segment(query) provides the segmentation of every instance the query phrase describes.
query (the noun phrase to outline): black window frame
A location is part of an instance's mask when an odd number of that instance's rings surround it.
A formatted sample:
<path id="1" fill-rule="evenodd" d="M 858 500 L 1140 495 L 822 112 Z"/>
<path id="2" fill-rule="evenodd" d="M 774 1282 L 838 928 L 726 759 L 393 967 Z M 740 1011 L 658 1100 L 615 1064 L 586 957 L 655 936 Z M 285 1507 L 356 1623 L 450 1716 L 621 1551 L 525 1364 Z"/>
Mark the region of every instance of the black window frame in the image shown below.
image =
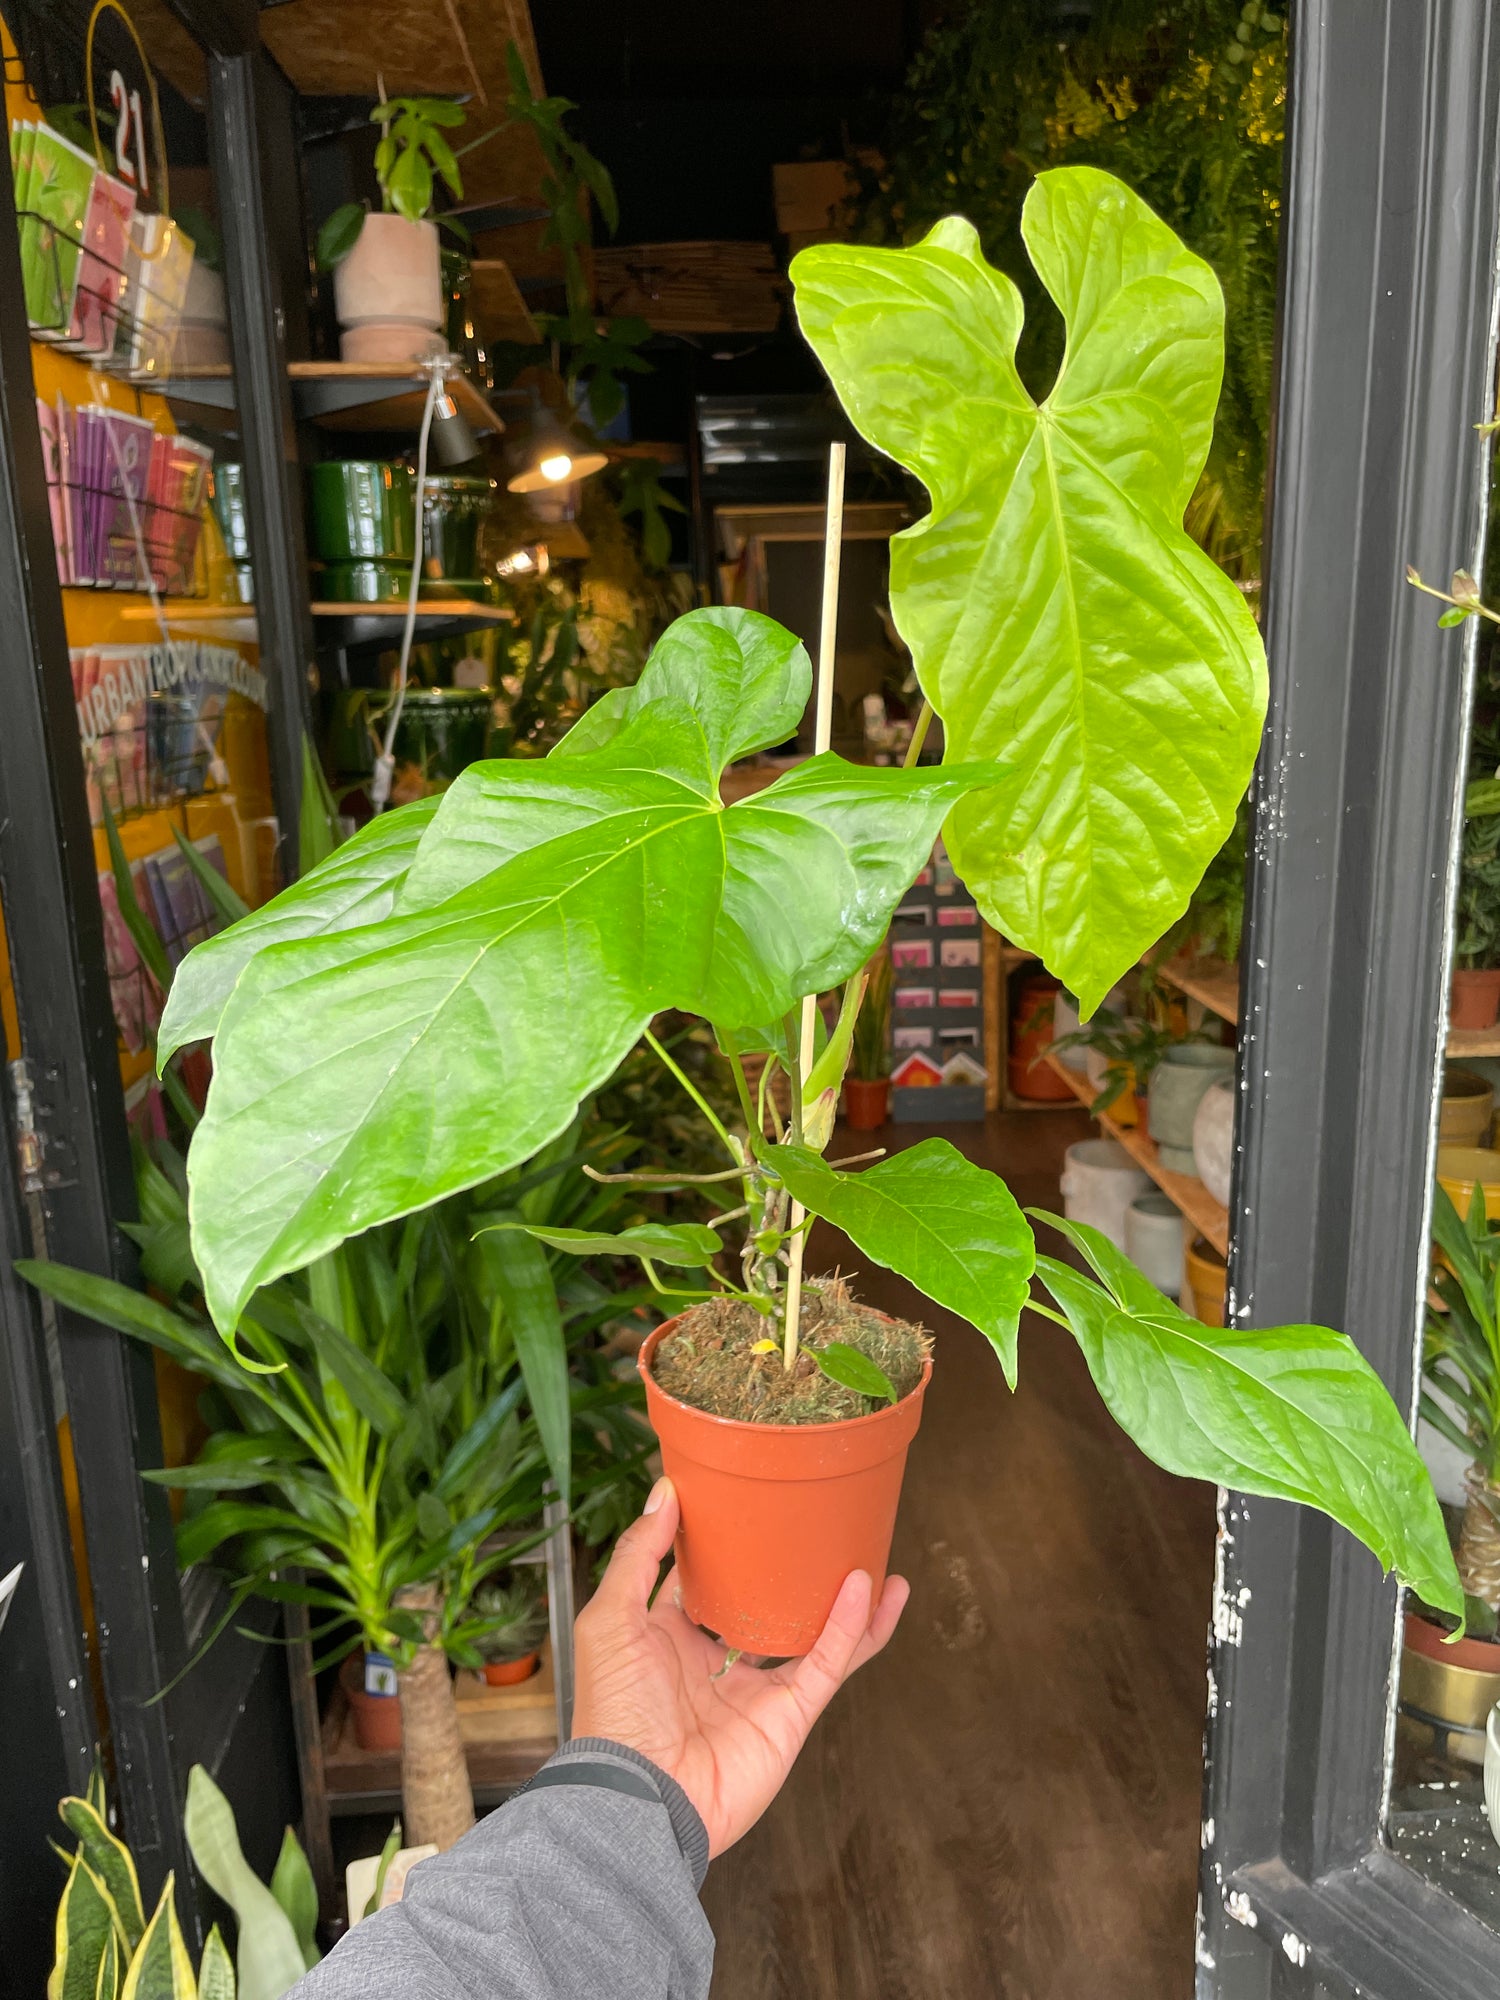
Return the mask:
<path id="1" fill-rule="evenodd" d="M 1487 0 L 1311 0 L 1294 11 L 1283 235 L 1283 297 L 1264 607 L 1273 701 L 1256 785 L 1242 984 L 1241 1127 L 1231 1205 L 1230 1311 L 1259 1324 L 1312 1321 L 1348 1329 L 1404 1409 L 1414 1408 L 1474 631 L 1439 631 L 1433 603 L 1404 582 L 1406 564 L 1442 580 L 1459 564 L 1477 572 L 1486 518 L 1488 453 L 1474 426 L 1493 413 L 1500 106 L 1500 15 Z M 1380 2000 L 1474 2000 L 1500 1992 L 1500 1936 L 1394 1856 L 1381 1832 L 1397 1663 L 1398 1592 L 1354 1541 L 1306 1510 L 1233 1494 L 1222 1496 L 1210 1673 L 1197 1981 L 1200 2000 L 1256 2000 L 1301 1993 Z"/>

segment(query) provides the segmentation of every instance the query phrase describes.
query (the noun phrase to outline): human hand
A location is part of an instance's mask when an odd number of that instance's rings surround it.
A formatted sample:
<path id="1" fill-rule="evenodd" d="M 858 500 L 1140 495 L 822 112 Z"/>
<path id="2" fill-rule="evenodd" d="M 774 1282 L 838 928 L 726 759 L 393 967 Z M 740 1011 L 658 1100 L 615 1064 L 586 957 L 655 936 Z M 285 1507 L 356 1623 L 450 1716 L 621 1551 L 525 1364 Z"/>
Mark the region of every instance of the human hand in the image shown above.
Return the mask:
<path id="1" fill-rule="evenodd" d="M 712 1857 L 724 1852 L 756 1822 L 779 1790 L 818 1716 L 850 1674 L 881 1650 L 894 1631 L 910 1590 L 904 1578 L 890 1576 L 872 1613 L 870 1576 L 858 1570 L 845 1579 L 820 1638 L 806 1657 L 766 1671 L 738 1661 L 723 1672 L 726 1649 L 690 1621 L 676 1601 L 673 1571 L 649 1603 L 660 1563 L 671 1550 L 680 1512 L 672 1482 L 662 1478 L 647 1499 L 645 1512 L 620 1538 L 598 1589 L 576 1622 L 574 1734 L 609 1738 L 638 1751 L 679 1782 L 706 1824 Z"/>

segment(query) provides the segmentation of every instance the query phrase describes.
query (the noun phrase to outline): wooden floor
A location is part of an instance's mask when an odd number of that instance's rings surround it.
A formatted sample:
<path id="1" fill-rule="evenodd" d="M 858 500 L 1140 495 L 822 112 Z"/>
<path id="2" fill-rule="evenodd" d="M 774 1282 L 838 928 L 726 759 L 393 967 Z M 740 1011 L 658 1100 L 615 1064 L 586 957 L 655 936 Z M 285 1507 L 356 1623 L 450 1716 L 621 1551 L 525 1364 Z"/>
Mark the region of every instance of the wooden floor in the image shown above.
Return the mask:
<path id="1" fill-rule="evenodd" d="M 781 1797 L 756 1830 L 710 1870 L 703 1898 L 719 1942 L 712 2000 L 1190 2000 L 1201 1748 L 1214 1523 L 1212 1490 L 1163 1475 L 1112 1429 L 1069 1336 L 1034 1316 L 1022 1323 L 1019 1394 L 1012 1399 L 988 1344 L 883 1272 L 862 1273 L 858 1290 L 873 1304 L 917 1316 L 937 1333 L 937 1365 L 910 1461 L 892 1565 L 913 1581 L 914 1598 L 888 1651 L 854 1681 L 824 1718 Z M 1020 1201 L 1057 1208 L 1061 1150 L 1090 1129 L 1082 1113 L 993 1114 L 985 1128 L 946 1128 L 968 1153 L 1003 1173 Z M 845 1242 L 814 1238 L 814 1268 L 858 1266 Z"/>

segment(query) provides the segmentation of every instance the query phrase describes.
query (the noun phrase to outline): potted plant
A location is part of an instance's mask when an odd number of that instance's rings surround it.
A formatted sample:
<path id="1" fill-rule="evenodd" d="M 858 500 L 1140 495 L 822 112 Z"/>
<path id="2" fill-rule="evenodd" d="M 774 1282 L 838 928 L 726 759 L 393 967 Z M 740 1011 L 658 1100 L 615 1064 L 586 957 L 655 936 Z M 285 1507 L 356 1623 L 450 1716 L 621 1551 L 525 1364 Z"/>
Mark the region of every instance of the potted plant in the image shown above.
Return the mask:
<path id="1" fill-rule="evenodd" d="M 509 1582 L 496 1580 L 480 1587 L 470 1608 L 473 1623 L 483 1622 L 484 1629 L 476 1634 L 472 1643 L 483 1661 L 483 1678 L 492 1686 L 512 1685 L 527 1680 L 538 1668 L 540 1645 L 547 1634 L 548 1614 L 542 1580 L 534 1568 L 518 1566 L 511 1571 Z"/>
<path id="2" fill-rule="evenodd" d="M 889 1115 L 891 1059 L 889 1046 L 892 981 L 892 966 L 888 950 L 882 949 L 869 962 L 867 987 L 854 1023 L 850 1066 L 843 1088 L 845 1122 L 851 1130 L 868 1131 L 884 1126 Z"/>
<path id="3" fill-rule="evenodd" d="M 824 1159 L 867 963 L 939 832 L 986 918 L 1065 981 L 1086 1014 L 1175 918 L 1227 834 L 1259 744 L 1267 682 L 1258 631 L 1241 595 L 1178 525 L 1207 450 L 1221 371 L 1222 299 L 1211 271 L 1117 180 L 1077 167 L 1039 176 L 1022 220 L 1032 259 L 1069 322 L 1068 360 L 1041 409 L 1013 370 L 1020 299 L 957 217 L 908 250 L 816 245 L 794 262 L 799 319 L 858 429 L 925 480 L 933 510 L 892 544 L 892 606 L 946 740 L 939 768 L 859 767 L 824 752 L 727 809 L 717 787 L 726 764 L 791 734 L 812 691 L 805 649 L 771 620 L 732 608 L 693 611 L 666 631 L 636 687 L 607 694 L 545 758 L 473 766 L 437 805 L 385 815 L 281 897 L 183 961 L 160 1030 L 161 1051 L 212 1037 L 215 1079 L 190 1157 L 193 1239 L 210 1312 L 226 1340 L 253 1321 L 256 1292 L 348 1238 L 499 1173 L 556 1131 L 669 1005 L 705 1017 L 728 1056 L 743 1130 L 718 1120 L 728 1221 L 746 1225 L 734 1264 L 714 1223 L 638 1224 L 614 1237 L 667 1298 L 698 1305 L 655 1331 L 640 1355 L 649 1406 L 683 1505 L 677 1570 L 685 1609 L 734 1646 L 777 1655 L 807 1648 L 851 1568 L 882 1578 L 903 1465 L 933 1361 L 926 1336 L 867 1311 L 832 1279 L 803 1280 L 808 1217 L 819 1216 L 986 1336 L 1014 1384 L 1019 1316 L 1029 1306 L 1072 1332 L 1113 1415 L 1156 1461 L 1175 1471 L 1322 1507 L 1435 1605 L 1462 1616 L 1462 1597 L 1437 1502 L 1401 1414 L 1347 1336 L 1321 1327 L 1203 1329 L 1093 1230 L 1051 1218 L 1089 1270 L 1038 1254 L 1029 1222 L 1002 1181 L 938 1138 L 869 1166 Z M 789 1082 L 788 1118 L 767 1132 L 743 1078 L 743 1051 L 768 1053 Z M 805 1003 L 843 982 L 841 1015 L 818 1055 Z M 496 1235 L 584 1248 L 568 1233 L 505 1218 Z M 702 1269 L 713 1297 L 672 1281 L 673 1268 Z M 1172 742 L 1171 777 L 1152 745 Z"/>
<path id="4" fill-rule="evenodd" d="M 1462 856 L 1460 869 L 1449 1026 L 1460 1029 L 1490 1029 L 1500 1017 L 1500 778 L 1483 777 L 1470 782 L 1466 789 Z"/>
<path id="5" fill-rule="evenodd" d="M 52 1996 L 128 1994 L 146 2000 L 278 2000 L 322 1957 L 316 1938 L 318 1895 L 306 1854 L 288 1826 L 269 1886 L 256 1876 L 243 1855 L 232 1807 L 202 1765 L 191 1767 L 182 1825 L 198 1874 L 235 1915 L 239 1934 L 233 1959 L 216 1922 L 209 1931 L 195 1979 L 176 1912 L 173 1876 L 169 1872 L 151 1915 L 142 1901 L 134 1856 L 111 1828 L 102 1781 L 96 1773 L 86 1796 L 60 1800 L 59 1815 L 76 1842 L 56 1917 L 56 1956 L 47 1991 Z"/>
<path id="6" fill-rule="evenodd" d="M 439 176 L 456 198 L 463 196 L 459 163 L 444 133 L 464 122 L 466 113 L 448 98 L 398 96 L 371 107 L 370 118 L 384 127 L 374 160 L 382 207 L 375 213 L 359 203 L 344 204 L 330 215 L 319 230 L 315 254 L 320 267 L 333 270 L 335 306 L 342 331 L 340 351 L 345 362 L 417 361 L 447 351 L 442 333 L 446 306 L 437 223 L 430 219 L 436 180 Z"/>
<path id="7" fill-rule="evenodd" d="M 1497 1316 L 1500 1234 L 1486 1215 L 1483 1188 L 1474 1188 L 1466 1214 L 1461 1216 L 1440 1181 L 1433 1189 L 1433 1238 L 1441 1256 L 1435 1259 L 1424 1329 L 1422 1416 L 1468 1459 L 1467 1494 L 1457 1546 L 1457 1571 L 1468 1605 L 1469 1633 L 1460 1645 L 1447 1644 L 1454 1622 L 1426 1604 L 1407 1609 L 1402 1697 L 1457 1729 L 1482 1732 L 1488 1712 L 1500 1698 L 1500 1647 L 1494 1626 L 1500 1607 L 1500 1320 Z"/>
<path id="8" fill-rule="evenodd" d="M 1169 1051 L 1189 1040 L 1167 1023 L 1137 1018 L 1100 1006 L 1086 1023 L 1049 1044 L 1053 1054 L 1078 1046 L 1091 1052 L 1101 1064 L 1101 1077 L 1092 1107 L 1095 1115 L 1113 1110 L 1123 1096 L 1129 1098 L 1134 1121 L 1144 1132 L 1147 1122 L 1149 1093 L 1153 1076 Z M 1130 1114 L 1122 1122 L 1131 1123 Z"/>

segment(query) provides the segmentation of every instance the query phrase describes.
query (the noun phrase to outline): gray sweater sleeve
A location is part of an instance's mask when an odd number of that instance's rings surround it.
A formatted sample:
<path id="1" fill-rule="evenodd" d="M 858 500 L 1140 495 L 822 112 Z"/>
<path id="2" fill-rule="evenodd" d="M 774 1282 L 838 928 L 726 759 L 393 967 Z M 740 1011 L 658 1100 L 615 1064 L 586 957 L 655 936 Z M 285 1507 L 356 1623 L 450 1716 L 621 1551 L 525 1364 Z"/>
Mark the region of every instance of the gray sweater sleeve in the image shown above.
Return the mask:
<path id="1" fill-rule="evenodd" d="M 600 2000 L 707 2000 L 714 1938 L 696 1896 L 709 1858 L 706 1832 L 694 1807 L 674 1781 L 639 1753 L 603 1739 L 576 1739 L 548 1761 L 546 1785 L 521 1793 L 479 1823 L 451 1849 L 418 1865 L 409 1876 L 402 1901 L 360 1923 L 289 1995 L 287 2000 Z M 620 1774 L 625 1791 L 559 1781 L 570 1765 L 601 1765 Z"/>

